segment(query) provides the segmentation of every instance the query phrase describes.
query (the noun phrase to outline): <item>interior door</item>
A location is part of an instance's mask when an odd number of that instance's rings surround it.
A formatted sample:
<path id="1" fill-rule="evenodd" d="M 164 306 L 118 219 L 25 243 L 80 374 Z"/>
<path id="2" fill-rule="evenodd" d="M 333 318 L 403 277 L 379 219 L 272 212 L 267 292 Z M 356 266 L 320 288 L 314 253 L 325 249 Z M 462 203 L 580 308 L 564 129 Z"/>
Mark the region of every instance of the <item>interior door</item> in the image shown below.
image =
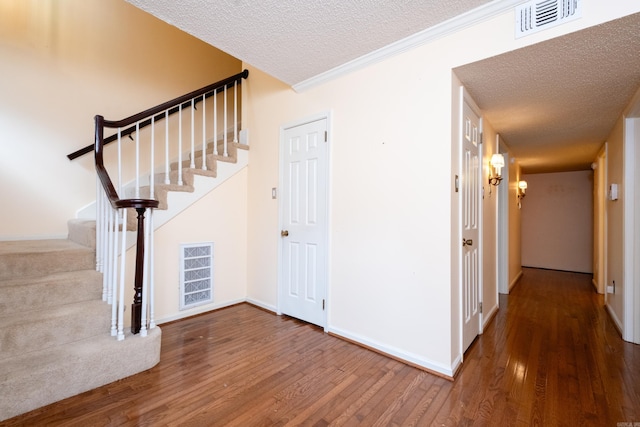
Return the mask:
<path id="1" fill-rule="evenodd" d="M 279 307 L 280 312 L 320 326 L 325 326 L 325 308 L 327 273 L 327 235 L 328 163 L 327 118 L 284 129 L 281 150 L 282 155 L 281 172 L 281 235 L 280 274 L 281 272 Z"/>
<path id="2" fill-rule="evenodd" d="M 462 213 L 462 276 L 461 274 L 463 328 L 462 339 L 464 352 L 468 348 L 480 331 L 480 275 L 481 255 L 480 228 L 481 196 L 482 187 L 480 179 L 480 137 L 481 133 L 480 118 L 465 100 L 463 104 L 462 137 L 462 175 L 461 179 Z"/>

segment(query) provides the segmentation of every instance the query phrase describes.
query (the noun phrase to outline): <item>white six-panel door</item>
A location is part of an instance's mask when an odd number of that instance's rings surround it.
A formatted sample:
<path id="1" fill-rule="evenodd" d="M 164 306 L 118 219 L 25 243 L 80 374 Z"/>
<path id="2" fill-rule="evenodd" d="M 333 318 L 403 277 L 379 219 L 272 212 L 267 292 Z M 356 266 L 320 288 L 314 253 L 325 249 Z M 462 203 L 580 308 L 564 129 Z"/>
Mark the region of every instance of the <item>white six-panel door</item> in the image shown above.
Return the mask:
<path id="1" fill-rule="evenodd" d="M 279 311 L 286 314 L 320 326 L 325 326 L 325 314 L 327 271 L 327 233 L 328 163 L 327 118 L 284 129 L 282 138 L 281 189 L 280 213 L 281 219 L 281 233 Z"/>
<path id="2" fill-rule="evenodd" d="M 480 231 L 481 193 L 480 136 L 481 130 L 479 117 L 468 104 L 466 99 L 463 104 L 462 155 L 462 175 L 461 184 L 462 208 L 462 242 L 459 242 L 462 246 L 462 305 L 463 327 L 462 339 L 463 343 L 463 352 L 468 348 L 480 331 L 480 242 Z"/>

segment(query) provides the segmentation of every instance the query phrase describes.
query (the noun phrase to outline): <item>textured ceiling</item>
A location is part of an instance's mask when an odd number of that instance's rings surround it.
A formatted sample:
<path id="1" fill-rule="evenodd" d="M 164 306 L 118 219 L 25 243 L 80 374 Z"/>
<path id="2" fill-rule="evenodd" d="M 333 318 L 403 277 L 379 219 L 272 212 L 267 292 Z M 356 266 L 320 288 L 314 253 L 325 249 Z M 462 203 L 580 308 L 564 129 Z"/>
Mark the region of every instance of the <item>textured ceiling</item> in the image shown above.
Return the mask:
<path id="1" fill-rule="evenodd" d="M 640 83 L 640 13 L 476 63 L 460 66 L 455 71 L 482 110 L 485 117 L 506 142 L 526 173 L 566 171 L 587 169 Z M 333 0 L 314 1 L 304 0 L 183 0 L 126 0 L 132 4 L 293 86 L 476 8 L 494 2 L 487 0 L 363 0 L 355 1 Z"/>
<path id="2" fill-rule="evenodd" d="M 306 0 L 180 0 L 126 0 L 132 4 L 149 12 L 163 20 L 291 85 L 296 84 L 430 27 L 489 2 L 491 0 L 405 0 L 399 1 L 361 0 L 357 1 L 331 0 L 314 1 Z"/>
<path id="3" fill-rule="evenodd" d="M 634 14 L 614 21 L 461 67 L 454 70 L 483 112 L 485 117 L 500 134 L 519 161 L 525 173 L 534 173 L 588 169 L 599 149 L 606 140 L 616 121 L 640 85 L 640 14 Z"/>

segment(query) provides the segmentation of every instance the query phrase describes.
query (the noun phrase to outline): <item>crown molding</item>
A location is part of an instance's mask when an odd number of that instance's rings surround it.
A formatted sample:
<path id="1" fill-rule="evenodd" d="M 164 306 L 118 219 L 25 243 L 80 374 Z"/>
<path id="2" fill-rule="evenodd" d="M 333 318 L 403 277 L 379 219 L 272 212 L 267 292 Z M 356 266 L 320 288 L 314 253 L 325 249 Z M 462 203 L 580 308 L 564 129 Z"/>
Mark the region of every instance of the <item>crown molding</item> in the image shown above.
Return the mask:
<path id="1" fill-rule="evenodd" d="M 468 27 L 472 26 L 495 16 L 511 10 L 525 0 L 497 0 L 474 9 L 410 36 L 367 54 L 291 86 L 296 92 L 300 93 L 355 71 L 387 59 Z"/>

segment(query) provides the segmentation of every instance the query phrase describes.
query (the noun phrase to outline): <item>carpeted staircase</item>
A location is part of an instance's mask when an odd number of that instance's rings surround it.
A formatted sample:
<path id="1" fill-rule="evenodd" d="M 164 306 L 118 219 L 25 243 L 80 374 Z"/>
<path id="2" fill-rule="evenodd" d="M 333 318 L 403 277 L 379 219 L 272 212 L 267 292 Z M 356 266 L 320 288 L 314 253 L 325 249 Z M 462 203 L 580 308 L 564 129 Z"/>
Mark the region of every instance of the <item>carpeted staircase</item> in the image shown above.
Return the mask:
<path id="1" fill-rule="evenodd" d="M 70 220 L 68 239 L 31 241 L 0 241 L 0 421 L 32 410 L 151 368 L 159 362 L 161 338 L 160 328 L 150 329 L 146 338 L 128 333 L 123 342 L 110 335 L 111 306 L 102 301 L 102 274 L 95 271 L 95 221 Z M 219 155 L 213 155 L 213 143 L 209 144 L 205 158 L 207 169 L 202 171 L 202 153 L 197 153 L 194 159 L 195 168 L 190 168 L 190 160 L 183 160 L 183 185 L 178 185 L 177 162 L 171 165 L 170 184 L 164 184 L 164 174 L 156 176 L 155 197 L 160 203 L 156 216 L 156 226 L 165 222 L 246 166 L 248 145 L 228 142 L 228 156 L 221 155 L 223 150 L 222 141 L 217 141 Z M 193 194 L 175 201 L 168 196 L 172 192 Z M 128 215 L 128 230 L 135 230 L 135 213 Z M 149 188 L 142 187 L 140 197 L 148 197 Z M 213 180 L 198 180 L 198 177 L 217 178 Z"/>
<path id="2" fill-rule="evenodd" d="M 102 274 L 95 272 L 95 221 L 71 220 L 69 224 L 69 239 L 0 242 L 0 421 L 151 368 L 159 362 L 161 335 L 160 328 L 151 329 L 147 337 L 128 335 L 123 342 L 110 335 L 111 306 L 102 301 Z"/>

